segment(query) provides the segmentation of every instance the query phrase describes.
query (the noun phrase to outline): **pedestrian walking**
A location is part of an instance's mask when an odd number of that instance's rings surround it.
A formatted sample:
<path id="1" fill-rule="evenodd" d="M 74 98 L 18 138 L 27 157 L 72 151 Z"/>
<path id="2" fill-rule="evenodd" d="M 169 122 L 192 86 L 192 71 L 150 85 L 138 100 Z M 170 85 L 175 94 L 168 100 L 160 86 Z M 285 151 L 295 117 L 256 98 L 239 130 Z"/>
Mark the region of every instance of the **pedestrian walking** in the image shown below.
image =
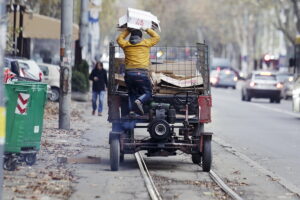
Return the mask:
<path id="1" fill-rule="evenodd" d="M 89 79 L 93 82 L 92 89 L 92 115 L 95 115 L 95 113 L 97 109 L 97 100 L 99 97 L 98 108 L 98 116 L 102 116 L 103 109 L 103 105 L 105 93 L 107 86 L 107 73 L 105 69 L 103 67 L 103 63 L 101 62 L 97 62 L 89 77 Z"/>
<path id="2" fill-rule="evenodd" d="M 152 85 L 149 76 L 150 54 L 150 48 L 158 43 L 161 37 L 154 31 L 155 30 L 142 28 L 142 30 L 146 31 L 149 36 L 150 34 L 150 39 L 142 39 L 142 31 L 135 29 L 127 29 L 120 34 L 117 39 L 117 42 L 123 50 L 125 54 L 125 82 L 127 86 L 128 90 L 129 100 L 129 109 L 132 114 L 135 109 L 134 108 L 135 105 L 139 110 L 144 115 L 143 104 L 148 103 L 152 96 Z M 124 39 L 130 34 L 129 41 Z"/>

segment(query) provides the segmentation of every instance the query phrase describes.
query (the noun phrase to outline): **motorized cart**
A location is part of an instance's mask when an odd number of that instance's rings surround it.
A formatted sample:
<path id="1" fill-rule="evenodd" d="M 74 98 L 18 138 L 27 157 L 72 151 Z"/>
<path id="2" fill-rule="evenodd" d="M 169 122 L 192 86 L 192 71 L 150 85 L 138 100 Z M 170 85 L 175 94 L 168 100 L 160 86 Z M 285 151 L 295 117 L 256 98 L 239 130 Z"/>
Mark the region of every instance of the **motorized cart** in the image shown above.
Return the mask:
<path id="1" fill-rule="evenodd" d="M 126 85 L 124 81 L 125 66 L 124 61 L 124 54 L 121 48 L 111 43 L 110 48 L 108 95 L 109 116 L 108 120 L 112 123 L 112 130 L 109 136 L 111 170 L 115 171 L 118 170 L 120 161 L 124 161 L 124 154 L 132 154 L 142 150 L 147 151 L 146 156 L 168 156 L 175 155 L 178 150 L 191 155 L 193 163 L 198 164 L 202 164 L 203 171 L 210 171 L 212 160 L 211 144 L 212 134 L 204 131 L 204 124 L 211 122 L 211 109 L 212 103 L 209 79 L 208 45 L 199 43 L 192 47 L 151 47 L 151 64 L 149 74 L 153 87 L 153 94 L 151 102 L 147 105 L 144 105 L 145 114 L 141 116 L 133 116 L 129 114 L 128 105 L 128 95 Z M 148 131 L 148 137 L 141 139 L 136 139 L 134 131 L 136 128 L 142 128 Z"/>

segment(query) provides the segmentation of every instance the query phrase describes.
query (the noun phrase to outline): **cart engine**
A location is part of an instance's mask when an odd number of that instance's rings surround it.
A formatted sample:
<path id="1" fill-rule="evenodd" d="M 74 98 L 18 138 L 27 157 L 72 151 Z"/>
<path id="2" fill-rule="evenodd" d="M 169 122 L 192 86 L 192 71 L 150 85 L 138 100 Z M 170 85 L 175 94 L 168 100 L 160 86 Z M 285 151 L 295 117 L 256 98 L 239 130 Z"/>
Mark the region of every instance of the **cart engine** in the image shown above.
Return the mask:
<path id="1" fill-rule="evenodd" d="M 160 141 L 169 139 L 173 133 L 171 129 L 170 124 L 174 124 L 176 120 L 176 112 L 175 108 L 166 103 L 158 103 L 152 102 L 150 105 L 149 116 L 150 122 L 148 126 L 148 132 L 149 132 L 152 139 Z"/>

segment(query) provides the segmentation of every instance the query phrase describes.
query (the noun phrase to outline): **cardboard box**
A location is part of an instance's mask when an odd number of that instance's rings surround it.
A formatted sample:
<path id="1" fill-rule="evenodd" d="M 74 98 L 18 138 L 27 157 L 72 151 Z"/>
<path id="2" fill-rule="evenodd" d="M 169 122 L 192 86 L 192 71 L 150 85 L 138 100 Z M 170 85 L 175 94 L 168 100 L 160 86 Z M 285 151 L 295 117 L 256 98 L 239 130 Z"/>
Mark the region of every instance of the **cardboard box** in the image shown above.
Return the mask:
<path id="1" fill-rule="evenodd" d="M 118 27 L 121 28 L 128 28 L 141 29 L 142 27 L 147 28 L 158 29 L 160 32 L 160 28 L 159 24 L 160 22 L 157 17 L 152 14 L 149 12 L 141 10 L 130 8 L 128 8 L 127 13 L 127 15 L 125 15 L 120 18 L 119 17 L 119 22 Z"/>

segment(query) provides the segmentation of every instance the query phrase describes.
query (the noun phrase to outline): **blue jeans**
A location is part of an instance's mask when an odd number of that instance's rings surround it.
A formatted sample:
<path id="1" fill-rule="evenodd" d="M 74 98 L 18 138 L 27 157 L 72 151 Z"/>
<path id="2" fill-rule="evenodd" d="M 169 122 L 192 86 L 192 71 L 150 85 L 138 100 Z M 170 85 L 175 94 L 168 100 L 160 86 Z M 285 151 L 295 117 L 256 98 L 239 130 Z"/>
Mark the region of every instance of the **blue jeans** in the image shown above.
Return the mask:
<path id="1" fill-rule="evenodd" d="M 98 112 L 101 113 L 102 113 L 103 109 L 103 103 L 104 99 L 105 91 L 94 92 L 93 90 L 92 97 L 92 104 L 93 110 L 94 112 L 97 108 L 97 99 L 99 95 L 99 99 Z"/>
<path id="2" fill-rule="evenodd" d="M 150 80 L 148 76 L 148 72 L 140 71 L 126 71 L 125 78 L 125 82 L 127 86 L 128 90 L 129 102 L 129 110 L 133 112 L 134 106 L 134 102 L 137 98 L 138 99 L 144 104 L 148 102 L 151 99 L 152 95 L 152 86 Z"/>

